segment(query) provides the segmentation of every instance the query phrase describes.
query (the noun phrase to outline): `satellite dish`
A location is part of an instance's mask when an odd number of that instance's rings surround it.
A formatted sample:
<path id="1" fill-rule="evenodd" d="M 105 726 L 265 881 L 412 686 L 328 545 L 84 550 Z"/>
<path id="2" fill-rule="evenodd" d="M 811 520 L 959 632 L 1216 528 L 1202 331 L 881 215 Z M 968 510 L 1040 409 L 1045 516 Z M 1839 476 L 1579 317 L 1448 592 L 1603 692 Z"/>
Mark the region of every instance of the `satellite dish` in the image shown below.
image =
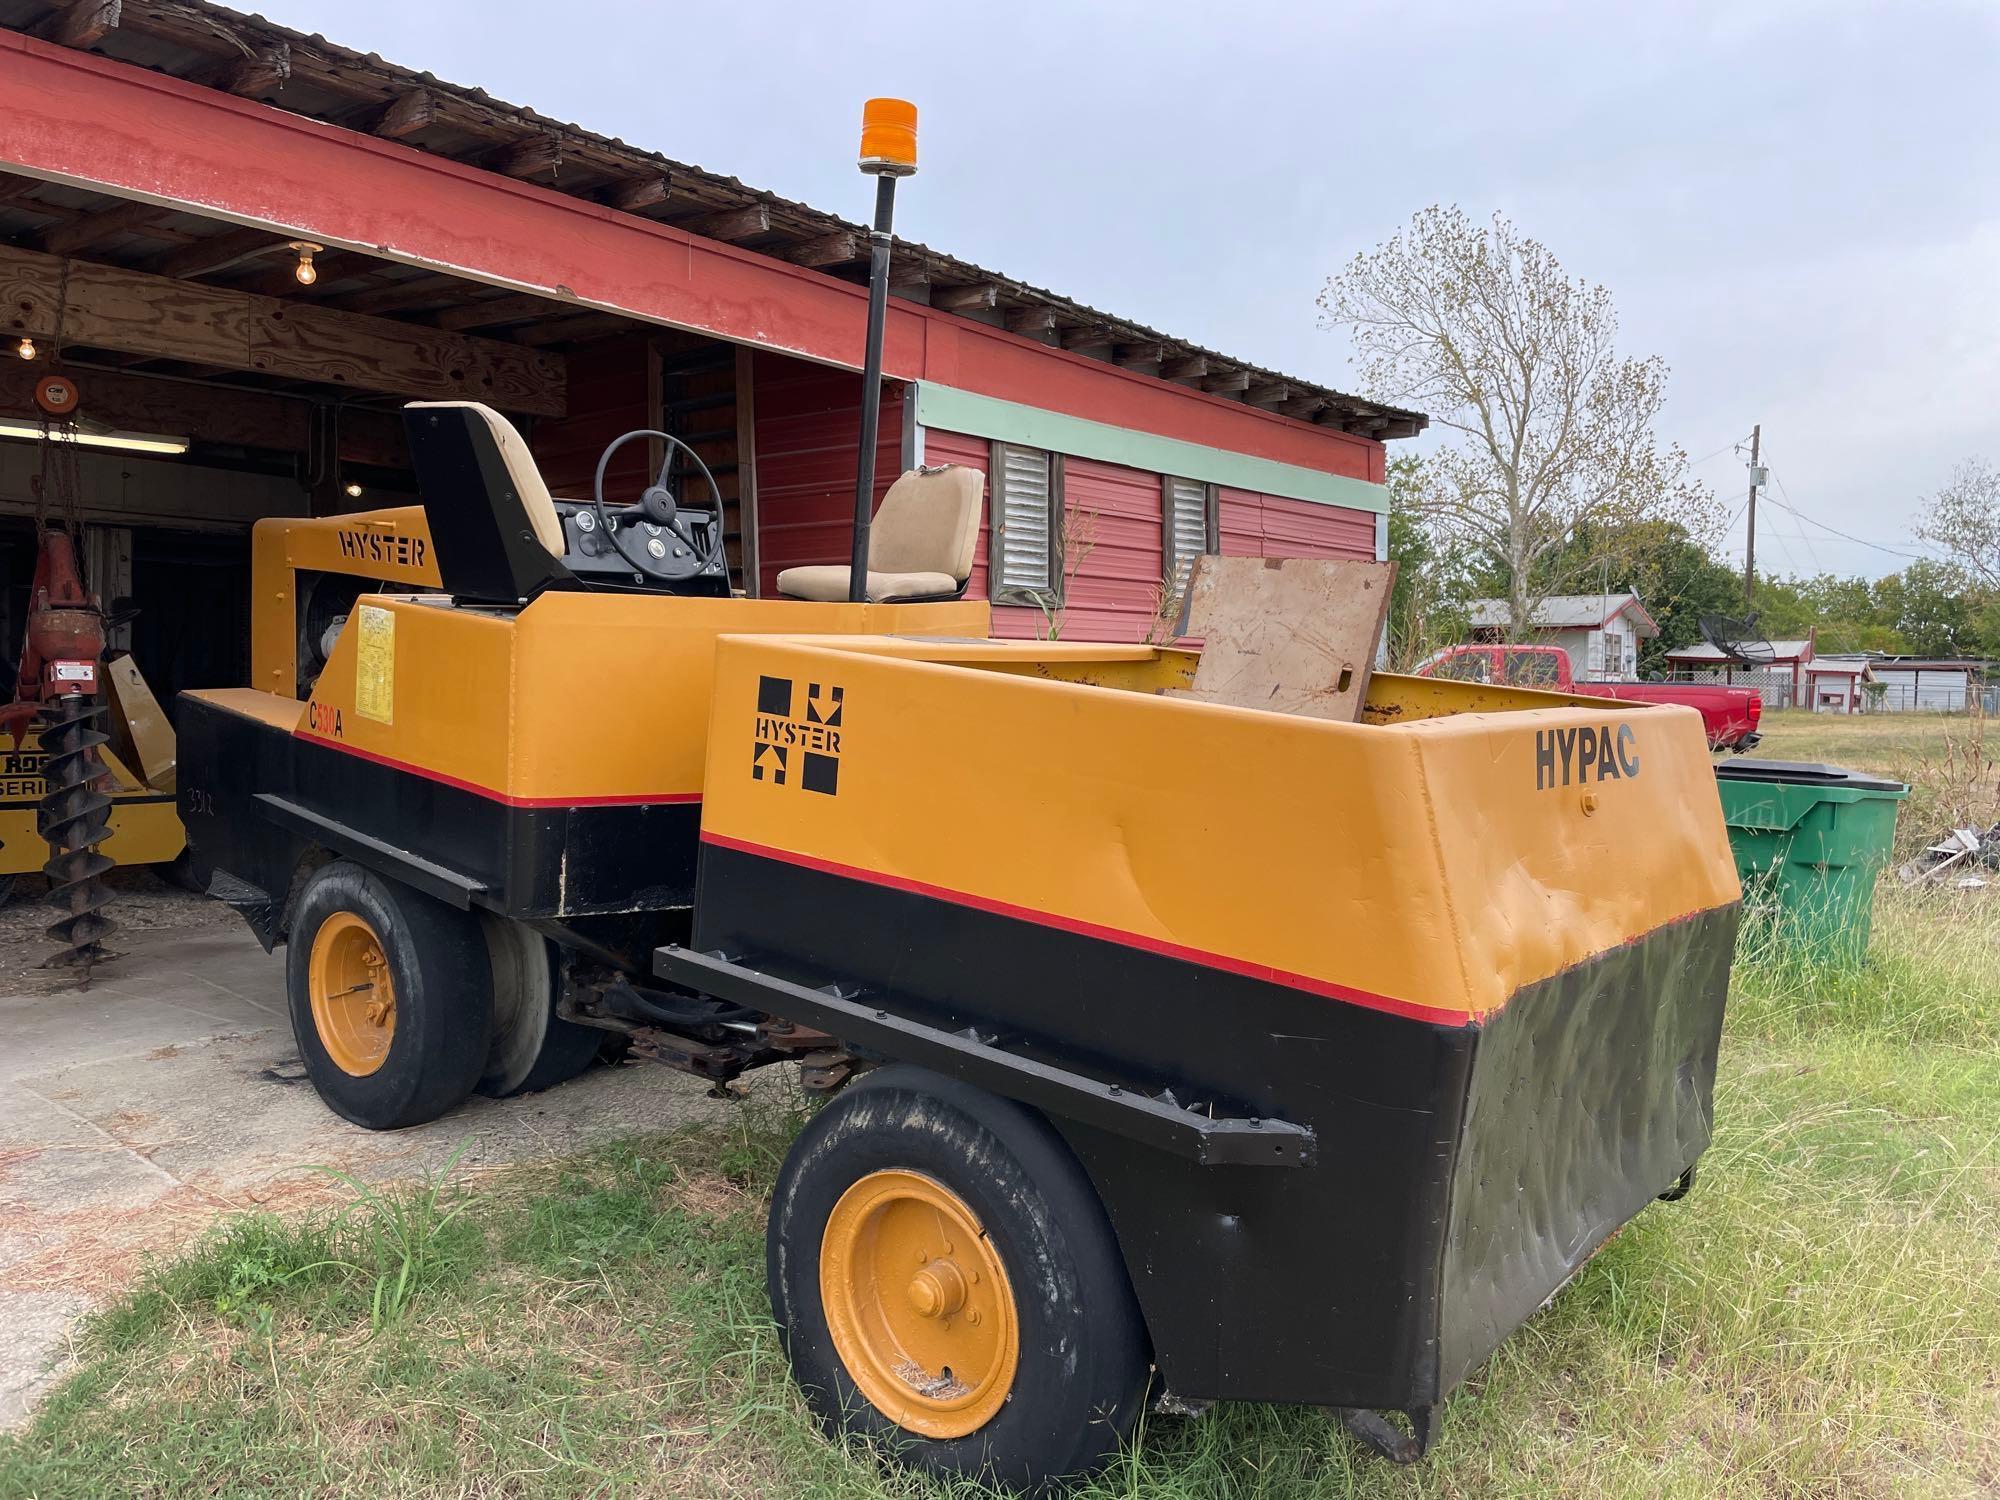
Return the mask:
<path id="1" fill-rule="evenodd" d="M 1704 639 L 1732 664 L 1748 668 L 1770 667 L 1777 657 L 1774 646 L 1760 631 L 1756 613 L 1740 619 L 1716 614 L 1704 614 L 1699 617 L 1699 628 Z"/>

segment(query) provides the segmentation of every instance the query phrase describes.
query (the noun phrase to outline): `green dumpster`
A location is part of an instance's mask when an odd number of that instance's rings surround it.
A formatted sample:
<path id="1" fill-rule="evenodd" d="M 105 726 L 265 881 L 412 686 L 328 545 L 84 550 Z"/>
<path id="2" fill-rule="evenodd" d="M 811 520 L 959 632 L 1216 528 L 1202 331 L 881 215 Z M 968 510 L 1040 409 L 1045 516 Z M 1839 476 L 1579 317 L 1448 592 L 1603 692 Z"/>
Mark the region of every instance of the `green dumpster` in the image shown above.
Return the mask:
<path id="1" fill-rule="evenodd" d="M 1909 791 L 1908 785 L 1829 765 L 1740 758 L 1717 765 L 1718 786 L 1732 850 L 1745 894 L 1746 917 L 1778 941 L 1835 962 L 1857 963 L 1868 950 L 1875 877 L 1890 858 L 1898 803 Z"/>

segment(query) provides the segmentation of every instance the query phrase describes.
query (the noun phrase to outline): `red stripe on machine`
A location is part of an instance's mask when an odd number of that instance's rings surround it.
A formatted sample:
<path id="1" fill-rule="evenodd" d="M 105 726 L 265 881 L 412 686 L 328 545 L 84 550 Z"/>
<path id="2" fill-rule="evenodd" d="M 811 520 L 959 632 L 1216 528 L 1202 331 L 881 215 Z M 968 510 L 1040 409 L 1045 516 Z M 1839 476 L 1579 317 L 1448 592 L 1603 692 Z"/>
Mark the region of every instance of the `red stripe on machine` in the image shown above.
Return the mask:
<path id="1" fill-rule="evenodd" d="M 1478 1018 L 1463 1009 L 1427 1006 L 1099 924 L 910 879 L 867 870 L 816 857 L 705 831 L 702 842 L 742 853 L 947 902 L 1309 992 L 1362 1007 L 1435 1024 L 1458 1026 L 1474 1024 Z"/>
<path id="2" fill-rule="evenodd" d="M 510 794 L 435 770 L 296 729 L 293 737 L 306 742 L 464 791 L 510 806 L 523 808 L 628 806 L 699 803 L 703 798 L 700 792 L 645 793 L 602 796 L 563 795 L 539 797 L 526 797 Z"/>

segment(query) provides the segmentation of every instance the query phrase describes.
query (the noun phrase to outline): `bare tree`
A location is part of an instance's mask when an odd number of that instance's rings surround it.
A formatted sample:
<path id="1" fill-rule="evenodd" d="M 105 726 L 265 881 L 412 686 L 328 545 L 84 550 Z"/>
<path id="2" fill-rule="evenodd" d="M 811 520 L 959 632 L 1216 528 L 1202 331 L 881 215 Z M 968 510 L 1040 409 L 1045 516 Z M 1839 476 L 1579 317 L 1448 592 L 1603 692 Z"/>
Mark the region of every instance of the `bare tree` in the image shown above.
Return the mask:
<path id="1" fill-rule="evenodd" d="M 1982 458 L 1972 458 L 1958 465 L 1945 485 L 1928 498 L 1924 514 L 1915 529 L 1917 537 L 1935 546 L 1988 588 L 2000 588 L 2000 473 Z"/>
<path id="2" fill-rule="evenodd" d="M 1564 543 L 1585 523 L 1612 525 L 1644 517 L 1678 520 L 1699 536 L 1717 530 L 1712 496 L 1685 476 L 1685 452 L 1656 438 L 1653 428 L 1664 398 L 1667 368 L 1659 358 L 1622 358 L 1614 348 L 1618 321 L 1607 290 L 1569 277 L 1549 251 L 1498 214 L 1483 228 L 1457 208 L 1433 207 L 1419 212 L 1405 229 L 1331 278 L 1319 298 L 1323 326 L 1346 326 L 1368 394 L 1420 407 L 1456 439 L 1426 459 L 1426 484 L 1411 499 L 1419 515 L 1489 558 L 1506 579 L 1513 636 L 1525 636 L 1537 604 L 1566 585 Z"/>

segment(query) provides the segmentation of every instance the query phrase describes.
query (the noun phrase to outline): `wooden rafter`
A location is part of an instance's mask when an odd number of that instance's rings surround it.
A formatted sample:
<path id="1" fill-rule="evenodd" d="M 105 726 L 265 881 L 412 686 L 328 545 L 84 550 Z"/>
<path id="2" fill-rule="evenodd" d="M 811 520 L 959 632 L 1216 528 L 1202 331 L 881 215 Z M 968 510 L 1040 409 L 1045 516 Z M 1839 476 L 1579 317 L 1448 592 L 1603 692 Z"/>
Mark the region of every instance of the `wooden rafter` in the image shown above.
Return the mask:
<path id="1" fill-rule="evenodd" d="M 199 277 L 232 267 L 255 257 L 270 253 L 287 243 L 271 231 L 249 228 L 239 228 L 209 236 L 173 252 L 149 267 L 162 276 L 183 279 Z"/>
<path id="2" fill-rule="evenodd" d="M 75 0 L 65 6 L 49 21 L 46 35 L 57 44 L 74 48 L 88 48 L 97 44 L 109 32 L 119 26 L 122 16 L 122 0 Z"/>
<path id="3" fill-rule="evenodd" d="M 1048 338 L 1055 331 L 1056 311 L 1053 307 L 1041 306 L 1028 306 L 1009 309 L 1005 316 L 1005 325 L 1009 331 L 1033 338 Z"/>
<path id="4" fill-rule="evenodd" d="M 60 309 L 63 334 L 70 343 L 152 358 L 190 361 L 219 368 L 416 397 L 478 399 L 508 410 L 560 416 L 566 411 L 566 370 L 561 358 L 514 345 L 191 282 L 0 246 L 0 304 L 8 331 L 53 339 Z"/>
<path id="5" fill-rule="evenodd" d="M 1203 376 L 1200 383 L 1203 390 L 1218 394 L 1229 394 L 1247 391 L 1251 381 L 1250 371 L 1242 369 L 1216 371 Z"/>
<path id="6" fill-rule="evenodd" d="M 727 241 L 743 240 L 768 233 L 771 229 L 770 209 L 767 204 L 757 203 L 742 207 L 708 213 L 675 222 L 677 227 L 700 236 Z"/>
<path id="7" fill-rule="evenodd" d="M 850 263 L 864 255 L 864 243 L 861 236 L 851 231 L 839 231 L 833 234 L 818 237 L 784 249 L 779 253 L 786 259 L 798 265 L 814 268 Z"/>
<path id="8" fill-rule="evenodd" d="M 448 331 L 460 331 L 500 327 L 566 316 L 577 311 L 573 306 L 531 294 L 518 294 L 469 303 L 431 315 L 427 320 L 432 326 Z"/>
<path id="9" fill-rule="evenodd" d="M 1195 380 L 1208 375 L 1209 363 L 1205 355 L 1195 354 L 1164 361 L 1159 372 L 1162 378 L 1176 381 Z"/>
<path id="10" fill-rule="evenodd" d="M 402 139 L 434 123 L 437 116 L 436 101 L 427 89 L 415 88 L 399 93 L 377 112 L 366 128 L 374 135 L 390 139 Z"/>
<path id="11" fill-rule="evenodd" d="M 85 213 L 51 228 L 40 235 L 39 244 L 42 251 L 59 256 L 72 254 L 112 237 L 140 229 L 167 212 L 156 205 L 135 201 L 120 201 L 109 207 Z"/>
<path id="12" fill-rule="evenodd" d="M 559 171 L 564 161 L 564 144 L 560 135 L 554 132 L 542 132 L 524 138 L 504 147 L 493 156 L 488 164 L 491 169 L 509 177 L 525 180 L 553 176 Z"/>
<path id="13" fill-rule="evenodd" d="M 936 287 L 933 291 L 930 305 L 951 312 L 964 312 L 993 309 L 997 306 L 999 289 L 996 283 L 985 282 L 969 285 Z"/>
<path id="14" fill-rule="evenodd" d="M 639 213 L 668 202 L 672 191 L 671 179 L 667 174 L 659 173 L 631 179 L 617 185 L 607 196 L 612 207 L 628 213 Z"/>
<path id="15" fill-rule="evenodd" d="M 281 40 L 259 47 L 223 69 L 216 85 L 230 93 L 244 97 L 258 97 L 278 91 L 291 76 L 289 45 Z"/>

